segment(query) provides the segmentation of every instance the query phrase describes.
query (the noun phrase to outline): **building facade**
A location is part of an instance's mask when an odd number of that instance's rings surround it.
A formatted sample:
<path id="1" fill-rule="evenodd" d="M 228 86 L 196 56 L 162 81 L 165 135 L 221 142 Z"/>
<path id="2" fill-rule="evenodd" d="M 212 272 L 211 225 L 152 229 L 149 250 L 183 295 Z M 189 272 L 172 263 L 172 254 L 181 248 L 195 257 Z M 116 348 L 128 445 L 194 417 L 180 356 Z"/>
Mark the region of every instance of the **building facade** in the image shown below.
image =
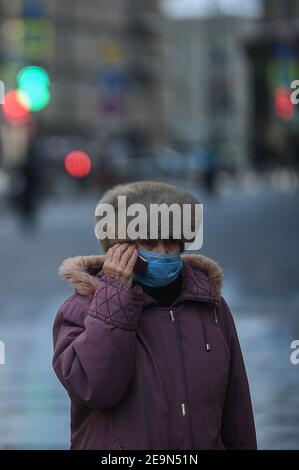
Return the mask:
<path id="1" fill-rule="evenodd" d="M 215 15 L 210 17 L 200 17 L 188 19 L 171 19 L 167 21 L 164 30 L 164 55 L 165 71 L 164 84 L 165 126 L 168 133 L 173 139 L 177 139 L 187 146 L 207 144 L 212 141 L 218 141 L 221 147 L 224 159 L 232 159 L 237 166 L 246 166 L 248 159 L 248 129 L 251 112 L 251 104 L 249 98 L 249 82 L 247 58 L 243 48 L 243 43 L 246 37 L 254 30 L 256 23 L 253 19 Z"/>
<path id="2" fill-rule="evenodd" d="M 0 71 L 9 90 L 15 87 L 16 76 L 19 69 L 26 65 L 40 65 L 46 69 L 51 79 L 51 103 L 46 109 L 35 116 L 40 128 L 48 134 L 86 134 L 100 138 L 115 134 L 122 134 L 134 140 L 134 136 L 140 135 L 151 144 L 155 142 L 161 119 L 160 99 L 155 98 L 160 86 L 159 71 L 160 67 L 159 26 L 159 1 L 137 2 L 133 0 L 57 0 L 12 0 L 8 2 L 1 2 L 2 13 Z"/>

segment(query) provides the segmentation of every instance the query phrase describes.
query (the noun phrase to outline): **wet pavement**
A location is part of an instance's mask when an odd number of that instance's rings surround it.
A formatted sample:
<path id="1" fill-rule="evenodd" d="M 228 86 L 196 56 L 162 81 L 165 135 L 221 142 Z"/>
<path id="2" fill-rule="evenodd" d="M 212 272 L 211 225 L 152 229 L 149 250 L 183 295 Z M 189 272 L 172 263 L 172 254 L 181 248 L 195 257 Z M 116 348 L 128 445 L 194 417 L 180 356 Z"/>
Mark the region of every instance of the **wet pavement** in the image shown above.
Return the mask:
<path id="1" fill-rule="evenodd" d="M 259 449 L 299 449 L 299 365 L 295 366 L 290 363 L 290 341 L 299 338 L 299 291 L 298 287 L 299 231 L 298 208 L 299 194 L 279 193 L 267 186 L 259 188 L 257 192 L 232 191 L 204 202 L 204 244 L 202 253 L 218 261 L 224 271 L 224 295 L 235 318 L 249 378 L 255 415 Z M 3 215 L 0 233 L 1 251 L 1 280 L 0 339 L 5 342 L 6 364 L 0 366 L 0 449 L 61 449 L 69 447 L 69 404 L 67 396 L 51 369 L 52 344 L 51 329 L 56 310 L 73 291 L 57 275 L 57 267 L 66 256 L 97 253 L 98 245 L 93 233 L 93 214 L 96 197 L 89 197 L 75 202 L 49 203 L 43 209 L 40 226 L 35 233 L 23 233 L 11 215 Z"/>

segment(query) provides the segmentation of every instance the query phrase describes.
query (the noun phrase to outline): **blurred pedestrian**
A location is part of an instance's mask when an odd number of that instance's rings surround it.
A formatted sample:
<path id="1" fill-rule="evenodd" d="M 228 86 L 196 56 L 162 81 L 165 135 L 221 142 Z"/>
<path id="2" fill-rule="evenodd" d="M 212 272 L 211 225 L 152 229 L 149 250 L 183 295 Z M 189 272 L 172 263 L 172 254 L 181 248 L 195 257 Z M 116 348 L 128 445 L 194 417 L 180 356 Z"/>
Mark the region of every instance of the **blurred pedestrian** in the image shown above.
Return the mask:
<path id="1" fill-rule="evenodd" d="M 214 145 L 211 144 L 204 148 L 202 154 L 203 178 L 204 186 L 206 190 L 209 194 L 213 194 L 216 192 L 218 164 L 217 159 L 217 151 Z"/>
<path id="2" fill-rule="evenodd" d="M 43 157 L 44 157 L 41 137 L 39 136 L 36 125 L 31 126 L 29 136 L 29 140 L 23 161 L 15 170 L 12 177 L 11 202 L 20 219 L 22 230 L 31 232 L 35 228 L 37 221 L 37 213 L 43 198 L 44 192 L 43 184 L 44 182 Z"/>

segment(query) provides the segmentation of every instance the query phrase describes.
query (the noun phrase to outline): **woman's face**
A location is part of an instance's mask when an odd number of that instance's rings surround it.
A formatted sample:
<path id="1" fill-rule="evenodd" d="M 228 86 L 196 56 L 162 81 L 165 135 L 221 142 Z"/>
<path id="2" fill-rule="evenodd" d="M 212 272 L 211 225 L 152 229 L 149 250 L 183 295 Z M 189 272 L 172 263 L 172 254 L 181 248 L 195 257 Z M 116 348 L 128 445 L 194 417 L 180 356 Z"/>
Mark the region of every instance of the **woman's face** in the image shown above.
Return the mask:
<path id="1" fill-rule="evenodd" d="M 179 240 L 170 239 L 168 240 L 156 240 L 150 239 L 148 240 L 138 240 L 135 242 L 138 248 L 163 254 L 172 253 L 179 253 L 180 251 L 181 246 Z"/>

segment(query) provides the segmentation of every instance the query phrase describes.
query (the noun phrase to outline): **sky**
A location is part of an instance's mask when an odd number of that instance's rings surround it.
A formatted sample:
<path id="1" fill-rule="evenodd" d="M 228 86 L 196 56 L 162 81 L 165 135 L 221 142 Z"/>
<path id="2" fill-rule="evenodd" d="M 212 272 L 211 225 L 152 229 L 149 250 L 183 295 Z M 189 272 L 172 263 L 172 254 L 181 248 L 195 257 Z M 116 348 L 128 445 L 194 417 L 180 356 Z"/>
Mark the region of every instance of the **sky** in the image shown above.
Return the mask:
<path id="1" fill-rule="evenodd" d="M 257 17 L 261 15 L 262 9 L 262 0 L 248 0 L 244 1 L 238 0 L 162 0 L 162 7 L 166 14 L 178 18 L 185 18 L 197 16 L 208 16 L 218 11 L 222 14 L 226 14 L 238 16 Z"/>

